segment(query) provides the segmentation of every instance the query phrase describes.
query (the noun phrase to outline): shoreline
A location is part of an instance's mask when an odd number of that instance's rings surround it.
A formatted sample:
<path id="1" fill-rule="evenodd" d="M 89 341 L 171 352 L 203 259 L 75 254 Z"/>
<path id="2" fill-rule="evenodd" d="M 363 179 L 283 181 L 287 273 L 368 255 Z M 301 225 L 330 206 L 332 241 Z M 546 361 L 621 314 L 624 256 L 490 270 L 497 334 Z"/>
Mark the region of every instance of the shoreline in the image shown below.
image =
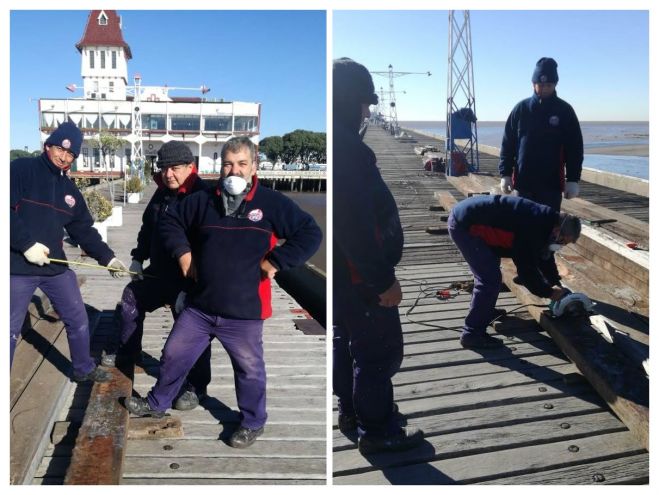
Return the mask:
<path id="1" fill-rule="evenodd" d="M 649 157 L 649 145 L 618 145 L 614 146 L 598 146 L 590 148 L 584 148 L 584 154 L 603 155 L 628 156 L 645 157 Z"/>

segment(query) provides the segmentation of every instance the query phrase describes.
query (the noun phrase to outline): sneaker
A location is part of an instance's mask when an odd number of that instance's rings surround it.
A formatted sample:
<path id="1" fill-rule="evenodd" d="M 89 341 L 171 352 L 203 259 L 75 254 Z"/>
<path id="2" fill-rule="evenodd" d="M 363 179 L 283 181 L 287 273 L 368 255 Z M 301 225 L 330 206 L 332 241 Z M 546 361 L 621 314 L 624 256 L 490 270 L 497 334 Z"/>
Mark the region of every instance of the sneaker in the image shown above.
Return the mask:
<path id="1" fill-rule="evenodd" d="M 73 381 L 80 383 L 91 381 L 92 382 L 108 382 L 113 378 L 111 373 L 96 366 L 93 370 L 86 374 L 82 375 L 73 374 Z"/>
<path id="2" fill-rule="evenodd" d="M 200 399 L 194 391 L 187 390 L 180 395 L 176 400 L 174 404 L 174 409 L 184 411 L 195 409 L 200 403 Z"/>
<path id="3" fill-rule="evenodd" d="M 235 448 L 244 448 L 248 447 L 254 443 L 257 437 L 264 433 L 264 427 L 259 428 L 255 429 L 251 429 L 241 426 L 234 432 L 229 440 L 229 444 Z"/>
<path id="4" fill-rule="evenodd" d="M 372 437 L 364 436 L 359 438 L 358 443 L 358 448 L 361 454 L 364 455 L 380 452 L 394 452 L 412 449 L 422 443 L 424 434 L 422 430 L 414 428 L 404 428 L 396 435 L 385 437 Z"/>
<path id="5" fill-rule="evenodd" d="M 165 416 L 165 412 L 161 411 L 153 410 L 149 404 L 146 398 L 132 397 L 128 397 L 125 401 L 125 406 L 128 411 L 132 414 L 139 417 L 149 417 L 160 418 Z"/>
<path id="6" fill-rule="evenodd" d="M 469 349 L 475 348 L 476 349 L 495 348 L 504 346 L 502 341 L 485 333 L 486 334 L 474 334 L 472 333 L 464 334 L 464 332 L 460 338 L 460 343 L 464 348 Z"/>
<path id="7" fill-rule="evenodd" d="M 103 366 L 110 367 L 114 367 L 116 363 L 116 353 L 108 353 L 104 350 L 102 353 L 101 360 L 101 365 Z"/>

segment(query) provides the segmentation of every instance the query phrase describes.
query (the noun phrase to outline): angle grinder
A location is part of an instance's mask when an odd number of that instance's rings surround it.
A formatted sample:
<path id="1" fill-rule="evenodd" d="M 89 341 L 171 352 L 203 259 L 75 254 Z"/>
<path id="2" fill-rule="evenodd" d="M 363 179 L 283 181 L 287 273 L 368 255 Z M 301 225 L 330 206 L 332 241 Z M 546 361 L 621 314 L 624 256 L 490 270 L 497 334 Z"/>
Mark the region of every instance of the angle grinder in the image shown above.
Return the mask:
<path id="1" fill-rule="evenodd" d="M 584 293 L 573 293 L 569 292 L 557 301 L 552 301 L 549 306 L 550 313 L 553 317 L 558 318 L 564 316 L 576 317 L 585 316 L 591 312 L 593 308 L 593 303 Z"/>

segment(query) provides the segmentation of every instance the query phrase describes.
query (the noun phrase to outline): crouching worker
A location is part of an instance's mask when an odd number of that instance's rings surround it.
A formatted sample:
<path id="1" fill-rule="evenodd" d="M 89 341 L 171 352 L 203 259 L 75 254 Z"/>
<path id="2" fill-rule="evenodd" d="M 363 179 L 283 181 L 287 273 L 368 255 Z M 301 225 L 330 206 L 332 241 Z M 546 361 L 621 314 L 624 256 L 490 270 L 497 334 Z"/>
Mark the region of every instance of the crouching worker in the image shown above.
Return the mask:
<path id="1" fill-rule="evenodd" d="M 552 254 L 566 244 L 576 242 L 580 234 L 581 226 L 579 218 L 520 197 L 495 195 L 491 196 L 475 196 L 460 202 L 452 209 L 448 221 L 449 235 L 464 257 L 474 276 L 474 287 L 469 312 L 466 318 L 460 341 L 464 348 L 488 348 L 502 346 L 502 341 L 485 333 L 489 323 L 504 311 L 495 309 L 502 281 L 500 262 L 502 257 L 511 258 L 516 266 L 520 284 L 537 296 L 557 301 L 568 291 L 560 285 L 560 277 Z"/>
<path id="2" fill-rule="evenodd" d="M 73 380 L 78 382 L 89 381 L 105 382 L 111 380 L 111 374 L 96 365 L 90 354 L 89 322 L 75 273 L 64 264 L 51 262 L 50 258 L 64 260 L 63 229 L 86 253 L 100 264 L 108 267 L 113 277 L 123 276 L 126 268 L 117 258 L 93 226 L 93 220 L 81 193 L 66 174 L 79 153 L 83 139 L 82 133 L 72 122 L 64 122 L 45 141 L 44 151 L 39 157 L 15 159 L 10 165 L 10 367 L 27 309 L 34 291 L 39 287 L 49 299 L 65 326 L 73 370 Z"/>
<path id="3" fill-rule="evenodd" d="M 248 138 L 239 137 L 228 140 L 221 152 L 221 176 L 216 188 L 199 192 L 182 199 L 174 210 L 170 208 L 163 216 L 160 230 L 165 249 L 177 260 L 183 274 L 197 280 L 187 296 L 187 306 L 177 319 L 163 350 L 158 381 L 145 398 L 126 398 L 126 408 L 137 416 L 162 416 L 171 405 L 189 370 L 214 337 L 219 340 L 231 358 L 241 424 L 228 441 L 232 447 L 247 448 L 263 433 L 266 420 L 266 378 L 262 339 L 263 321 L 271 315 L 271 280 L 277 271 L 295 267 L 310 258 L 319 246 L 322 234 L 312 217 L 280 193 L 260 186 L 256 174 L 256 148 Z M 276 244 L 280 238 L 286 241 L 280 245 Z"/>
<path id="4" fill-rule="evenodd" d="M 145 314 L 169 304 L 175 319 L 182 310 L 186 291 L 185 285 L 193 281 L 185 280 L 176 260 L 168 255 L 159 239 L 158 224 L 167 208 L 173 208 L 177 201 L 189 194 L 203 189 L 207 186 L 197 174 L 194 157 L 186 144 L 179 141 L 170 141 L 162 146 L 158 152 L 157 166 L 161 170 L 154 178 L 159 187 L 150 200 L 144 212 L 136 246 L 131 252 L 133 258 L 129 271 L 137 273 L 125 288 L 121 300 L 121 324 L 119 348 L 111 347 L 103 357 L 102 364 L 113 367 L 117 355 L 128 357 L 138 364 L 141 360 L 141 346 Z M 175 408 L 181 410 L 193 409 L 206 394 L 206 389 L 210 379 L 210 346 L 208 346 L 191 372 L 189 382 L 185 384 L 175 404 Z M 144 260 L 150 260 L 149 266 L 143 269 Z"/>

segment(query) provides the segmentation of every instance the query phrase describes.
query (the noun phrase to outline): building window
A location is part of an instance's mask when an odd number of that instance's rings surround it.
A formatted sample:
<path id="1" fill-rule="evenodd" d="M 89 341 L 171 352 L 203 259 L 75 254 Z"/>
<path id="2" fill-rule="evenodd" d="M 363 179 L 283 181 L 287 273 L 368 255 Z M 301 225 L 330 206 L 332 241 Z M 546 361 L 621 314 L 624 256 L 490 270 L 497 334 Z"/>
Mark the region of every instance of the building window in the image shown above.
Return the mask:
<path id="1" fill-rule="evenodd" d="M 109 93 L 114 93 L 114 82 L 110 81 L 109 84 Z"/>
<path id="2" fill-rule="evenodd" d="M 131 148 L 125 148 L 124 150 L 124 154 L 126 158 L 126 162 L 128 166 L 129 165 L 131 164 Z"/>
<path id="3" fill-rule="evenodd" d="M 142 115 L 142 125 L 143 129 L 148 130 L 166 130 L 166 119 L 165 115 L 159 114 L 153 114 L 149 115 Z"/>
<path id="4" fill-rule="evenodd" d="M 89 53 L 90 67 L 92 69 L 94 69 L 95 65 L 95 51 L 91 50 Z"/>
<path id="5" fill-rule="evenodd" d="M 98 148 L 93 148 L 93 155 L 92 166 L 95 167 L 100 167 L 101 163 L 100 156 L 100 149 Z"/>
<path id="6" fill-rule="evenodd" d="M 171 131 L 200 131 L 200 126 L 199 117 L 191 115 L 180 115 L 176 116 L 171 116 Z"/>
<path id="7" fill-rule="evenodd" d="M 258 132 L 258 118 L 255 116 L 236 116 L 234 122 L 234 132 Z"/>
<path id="8" fill-rule="evenodd" d="M 116 56 L 117 54 L 115 50 L 111 51 L 111 57 L 112 69 L 116 69 L 117 67 L 117 58 Z"/>
<path id="9" fill-rule="evenodd" d="M 98 21 L 99 25 L 100 25 L 104 26 L 108 24 L 108 19 L 107 17 L 104 13 L 99 16 Z"/>
<path id="10" fill-rule="evenodd" d="M 102 50 L 100 52 L 101 65 L 101 69 L 105 69 L 105 52 L 106 51 Z"/>
<path id="11" fill-rule="evenodd" d="M 204 124 L 204 130 L 208 131 L 231 132 L 231 116 L 221 116 L 219 117 L 206 117 Z"/>

